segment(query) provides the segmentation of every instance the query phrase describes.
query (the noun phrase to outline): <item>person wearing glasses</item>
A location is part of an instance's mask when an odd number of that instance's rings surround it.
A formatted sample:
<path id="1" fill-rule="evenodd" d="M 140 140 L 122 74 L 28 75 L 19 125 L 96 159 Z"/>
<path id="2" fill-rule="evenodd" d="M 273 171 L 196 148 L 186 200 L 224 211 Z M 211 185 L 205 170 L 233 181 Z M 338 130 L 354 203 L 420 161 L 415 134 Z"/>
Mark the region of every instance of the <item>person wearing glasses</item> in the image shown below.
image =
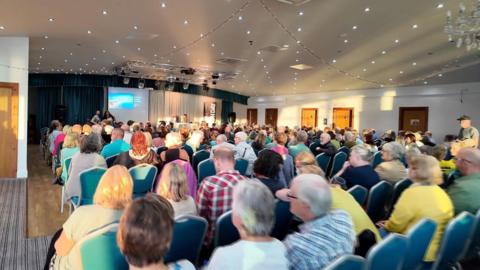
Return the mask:
<path id="1" fill-rule="evenodd" d="M 318 175 L 310 174 L 303 174 L 294 178 L 292 184 L 291 188 L 287 195 L 290 201 L 290 211 L 305 223 L 299 226 L 300 231 L 287 236 L 283 242 L 287 250 L 287 258 L 290 263 L 290 269 L 300 270 L 307 269 L 322 269 L 327 265 L 340 256 L 353 253 L 356 237 L 352 220 L 349 214 L 342 210 L 332 210 L 332 195 L 330 187 L 325 179 Z"/>
<path id="2" fill-rule="evenodd" d="M 475 148 L 464 148 L 458 151 L 456 165 L 462 176 L 462 177 L 456 179 L 454 183 L 448 187 L 447 192 L 453 203 L 455 211 L 455 215 L 463 211 L 467 211 L 474 214 L 480 209 L 480 200 L 478 196 L 480 193 L 480 150 Z"/>
<path id="3" fill-rule="evenodd" d="M 396 142 L 390 142 L 383 145 L 381 152 L 383 161 L 375 169 L 375 170 L 381 179 L 393 184 L 403 179 L 407 178 L 407 171 L 405 166 L 400 159 L 403 157 L 405 151 L 404 147 L 400 144 Z"/>

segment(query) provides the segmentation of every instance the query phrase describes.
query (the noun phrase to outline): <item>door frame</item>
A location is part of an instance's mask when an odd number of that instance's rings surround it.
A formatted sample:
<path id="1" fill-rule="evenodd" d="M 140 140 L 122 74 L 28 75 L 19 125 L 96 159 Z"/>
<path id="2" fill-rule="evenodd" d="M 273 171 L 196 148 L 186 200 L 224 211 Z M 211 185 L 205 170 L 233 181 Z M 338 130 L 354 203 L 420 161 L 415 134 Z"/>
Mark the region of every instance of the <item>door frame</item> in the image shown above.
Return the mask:
<path id="1" fill-rule="evenodd" d="M 333 126 L 337 124 L 334 123 L 334 115 L 336 110 L 349 110 L 350 112 L 350 116 L 349 127 L 352 128 L 353 128 L 354 120 L 354 108 L 352 107 L 334 107 L 332 110 L 332 128 L 337 128 Z"/>
<path id="2" fill-rule="evenodd" d="M 18 137 L 19 115 L 19 83 L 12 83 L 0 82 L 0 88 L 7 88 L 11 89 L 11 104 L 12 128 L 12 132 L 16 140 L 15 144 L 12 146 L 15 153 L 15 157 L 8 157 L 14 167 L 14 173 L 10 176 L 6 176 L 9 177 L 16 178 L 18 171 L 18 165 L 17 161 L 18 157 Z"/>
<path id="3" fill-rule="evenodd" d="M 428 125 L 429 111 L 429 107 L 427 106 L 423 106 L 425 107 L 399 107 L 399 115 L 398 130 L 401 130 L 404 118 L 404 114 L 403 116 L 404 111 L 412 110 L 416 110 L 425 111 L 426 113 L 425 123 L 426 131 L 428 130 Z"/>
<path id="4" fill-rule="evenodd" d="M 256 121 L 255 125 L 258 125 L 258 108 L 247 108 L 247 121 L 248 125 L 250 125 L 253 123 L 250 123 L 250 116 L 249 112 L 251 111 L 255 111 L 256 113 Z"/>
<path id="5" fill-rule="evenodd" d="M 314 120 L 315 118 L 314 126 L 311 128 L 314 128 L 318 127 L 318 108 L 300 108 L 302 109 L 301 112 L 301 126 L 303 126 L 303 114 L 304 110 L 314 110 L 315 112 L 315 116 Z"/>
<path id="6" fill-rule="evenodd" d="M 276 110 L 277 114 L 276 112 L 275 126 L 274 124 L 273 128 L 276 128 L 278 124 L 278 108 L 265 108 L 265 125 L 267 125 L 267 111 L 270 110 Z"/>

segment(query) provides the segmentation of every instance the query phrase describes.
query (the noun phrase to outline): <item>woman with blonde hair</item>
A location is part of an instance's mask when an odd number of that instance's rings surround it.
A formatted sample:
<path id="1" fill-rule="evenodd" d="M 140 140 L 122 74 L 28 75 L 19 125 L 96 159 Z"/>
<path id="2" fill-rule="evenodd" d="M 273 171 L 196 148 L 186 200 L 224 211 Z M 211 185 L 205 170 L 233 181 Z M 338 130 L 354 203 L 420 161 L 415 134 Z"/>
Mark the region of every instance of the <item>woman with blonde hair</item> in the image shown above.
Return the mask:
<path id="1" fill-rule="evenodd" d="M 318 166 L 317 162 L 313 154 L 309 152 L 300 152 L 295 159 L 295 166 L 297 173 L 297 174 L 301 174 L 310 173 L 317 174 L 323 177 L 325 176 L 325 174 L 322 169 Z"/>
<path id="2" fill-rule="evenodd" d="M 63 146 L 60 153 L 61 159 L 61 165 L 62 169 L 61 178 L 64 184 L 67 179 L 68 173 L 68 172 L 65 165 L 65 160 L 72 157 L 77 153 L 80 151 L 79 146 L 79 134 L 74 132 L 70 132 L 70 133 L 66 135 L 65 140 L 64 138 Z"/>
<path id="3" fill-rule="evenodd" d="M 433 220 L 437 223 L 437 228 L 428 248 L 423 261 L 430 262 L 434 262 L 444 230 L 447 224 L 453 216 L 454 212 L 453 205 L 451 200 L 445 191 L 438 186 L 442 179 L 442 173 L 438 162 L 434 157 L 421 154 L 413 157 L 409 164 L 409 178 L 415 183 L 402 193 L 398 201 L 395 205 L 394 210 L 390 217 L 387 221 L 379 222 L 378 226 L 383 226 L 386 231 L 404 234 L 417 223 L 425 218 L 429 218 Z"/>
<path id="4" fill-rule="evenodd" d="M 168 149 L 165 151 L 161 152 L 160 157 L 161 161 L 165 164 L 177 159 L 180 159 L 186 161 L 190 161 L 190 159 L 188 153 L 182 147 L 183 143 L 182 136 L 180 133 L 176 132 L 171 132 L 166 135 L 165 145 Z"/>
<path id="5" fill-rule="evenodd" d="M 92 127 L 90 125 L 86 124 L 84 124 L 82 128 L 82 134 L 85 135 L 90 135 L 88 134 L 92 133 Z"/>
<path id="6" fill-rule="evenodd" d="M 162 171 L 162 172 L 159 184 L 157 188 L 156 193 L 166 198 L 170 202 L 173 207 L 175 217 L 188 214 L 193 215 L 197 215 L 197 211 L 195 203 L 193 199 L 189 194 L 190 193 L 187 181 L 187 176 L 183 169 L 181 165 L 172 162 L 167 164 L 166 164 Z"/>
<path id="7" fill-rule="evenodd" d="M 119 222 L 124 209 L 132 201 L 133 181 L 128 171 L 124 166 L 116 165 L 107 170 L 101 178 L 95 192 L 92 205 L 85 205 L 77 208 L 63 225 L 63 228 L 54 235 L 47 255 L 47 266 L 52 266 L 53 269 L 82 269 L 80 256 L 78 250 L 74 249 L 76 243 L 91 232 L 104 226 L 115 222 Z"/>

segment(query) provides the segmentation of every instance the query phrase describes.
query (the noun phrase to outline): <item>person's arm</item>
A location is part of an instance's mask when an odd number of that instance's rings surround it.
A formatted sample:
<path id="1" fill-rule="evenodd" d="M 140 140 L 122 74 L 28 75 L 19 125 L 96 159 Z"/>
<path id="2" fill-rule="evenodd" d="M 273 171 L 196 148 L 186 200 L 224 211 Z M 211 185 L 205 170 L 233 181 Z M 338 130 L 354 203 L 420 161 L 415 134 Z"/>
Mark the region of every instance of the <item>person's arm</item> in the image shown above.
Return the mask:
<path id="1" fill-rule="evenodd" d="M 351 164 L 347 161 L 345 161 L 342 168 L 334 177 L 340 177 L 350 165 Z"/>
<path id="2" fill-rule="evenodd" d="M 60 236 L 57 240 L 54 245 L 56 252 L 56 254 L 60 256 L 64 256 L 68 255 L 68 254 L 75 244 L 75 242 L 67 238 L 65 231 L 62 231 L 61 235 Z"/>
<path id="3" fill-rule="evenodd" d="M 387 222 L 385 224 L 384 228 L 391 232 L 396 232 L 400 233 L 404 232 L 414 217 L 413 203 L 414 204 L 418 203 L 411 196 L 407 189 L 401 195 L 398 201 L 394 206 L 394 210 Z M 427 205 L 423 207 L 428 207 Z"/>

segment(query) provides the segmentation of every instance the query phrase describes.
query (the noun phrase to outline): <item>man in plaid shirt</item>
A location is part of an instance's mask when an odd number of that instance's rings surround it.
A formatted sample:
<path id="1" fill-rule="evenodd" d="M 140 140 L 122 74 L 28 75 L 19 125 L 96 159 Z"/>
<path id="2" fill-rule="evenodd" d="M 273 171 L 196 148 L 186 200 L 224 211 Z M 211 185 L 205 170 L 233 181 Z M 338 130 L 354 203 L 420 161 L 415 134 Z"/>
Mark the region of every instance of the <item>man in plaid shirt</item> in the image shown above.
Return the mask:
<path id="1" fill-rule="evenodd" d="M 234 169 L 235 162 L 234 153 L 231 149 L 224 147 L 220 147 L 215 149 L 213 158 L 217 174 L 213 176 L 208 177 L 203 180 L 198 190 L 196 198 L 196 202 L 198 210 L 200 216 L 204 217 L 208 222 L 208 228 L 204 243 L 207 247 L 211 242 L 213 238 L 216 221 L 221 215 L 231 209 L 233 190 L 234 185 L 243 180 L 247 179 Z"/>

